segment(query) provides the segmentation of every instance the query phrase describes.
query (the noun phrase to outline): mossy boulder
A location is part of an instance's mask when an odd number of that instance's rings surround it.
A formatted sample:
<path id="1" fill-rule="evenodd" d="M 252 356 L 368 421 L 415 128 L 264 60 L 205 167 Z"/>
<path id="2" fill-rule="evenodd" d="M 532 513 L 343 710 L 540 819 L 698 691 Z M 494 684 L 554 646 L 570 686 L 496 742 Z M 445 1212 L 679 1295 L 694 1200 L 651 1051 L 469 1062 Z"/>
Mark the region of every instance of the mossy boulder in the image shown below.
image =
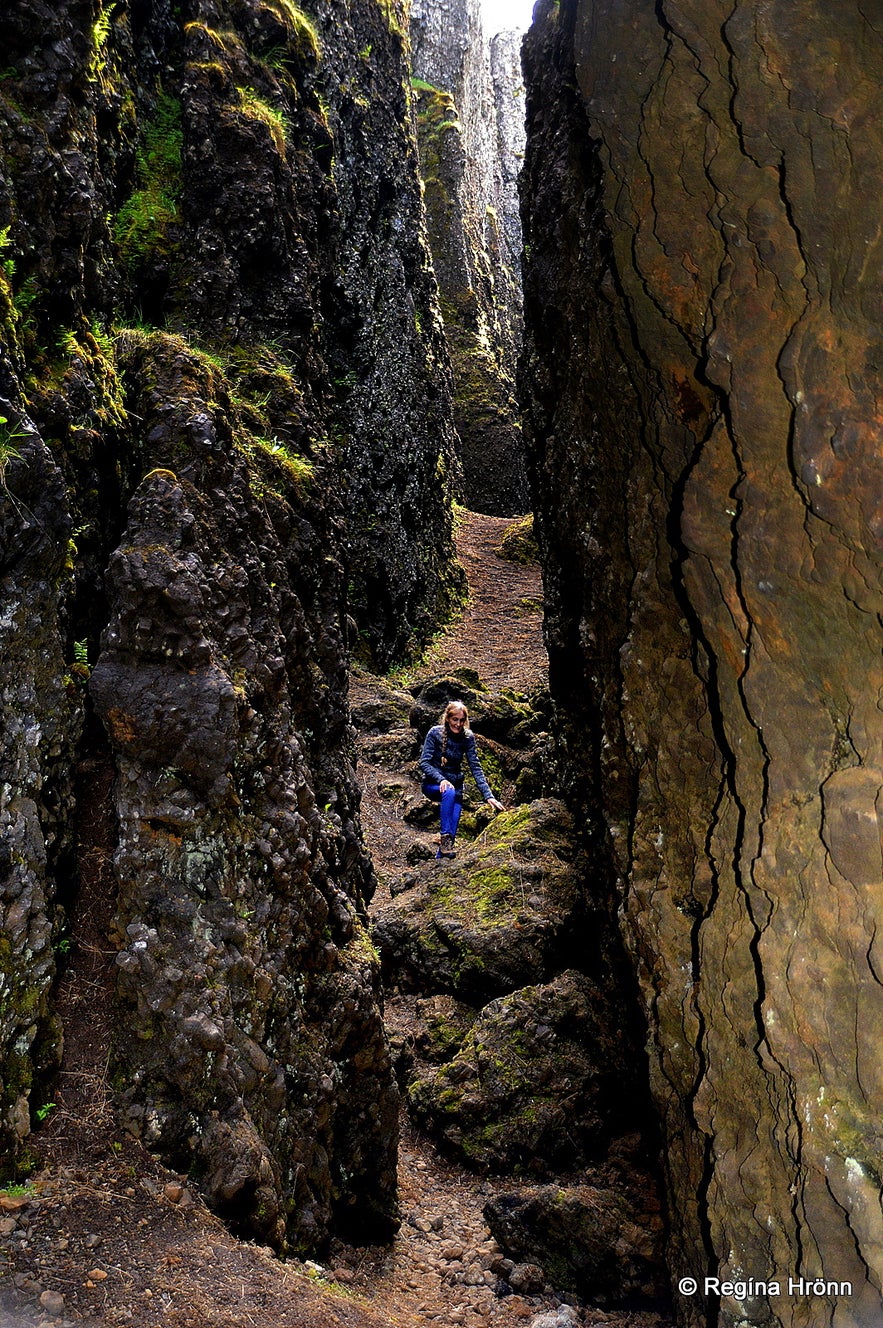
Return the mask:
<path id="1" fill-rule="evenodd" d="M 566 961 L 567 948 L 577 915 L 583 911 L 582 884 L 586 868 L 575 847 L 572 821 L 562 803 L 552 800 L 541 800 L 500 815 L 459 858 L 429 863 L 415 887 L 375 913 L 374 932 L 388 981 L 410 990 L 451 993 L 476 1005 L 532 982 L 543 982 Z"/>
<path id="2" fill-rule="evenodd" d="M 500 559 L 524 565 L 540 563 L 540 555 L 535 533 L 533 515 L 529 515 L 514 521 L 508 526 L 499 545 L 493 550 Z"/>
<path id="3" fill-rule="evenodd" d="M 476 1169 L 537 1175 L 580 1166 L 598 1158 L 630 1114 L 628 1085 L 631 1076 L 609 1031 L 616 1024 L 603 991 L 584 975 L 569 969 L 549 984 L 526 987 L 492 1002 L 483 1010 L 455 1056 L 437 1069 L 428 1070 L 409 1087 L 408 1102 L 413 1117 L 461 1160 Z"/>
<path id="4" fill-rule="evenodd" d="M 405 1092 L 409 1084 L 435 1066 L 439 1066 L 454 1056 L 463 1044 L 477 1017 L 476 1009 L 447 995 L 421 997 L 411 994 L 389 995 L 385 1002 L 385 1022 L 393 1062 L 401 1089 Z"/>

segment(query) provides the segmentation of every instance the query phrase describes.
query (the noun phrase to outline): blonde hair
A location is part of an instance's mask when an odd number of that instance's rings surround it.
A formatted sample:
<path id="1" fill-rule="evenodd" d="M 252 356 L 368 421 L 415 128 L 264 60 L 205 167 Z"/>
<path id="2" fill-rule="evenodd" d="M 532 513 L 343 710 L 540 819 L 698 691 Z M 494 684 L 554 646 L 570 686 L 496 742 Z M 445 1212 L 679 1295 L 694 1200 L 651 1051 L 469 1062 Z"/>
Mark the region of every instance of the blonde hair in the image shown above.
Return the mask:
<path id="1" fill-rule="evenodd" d="M 467 736 L 472 736 L 469 726 L 469 717 L 467 705 L 459 700 L 452 700 L 447 705 L 439 720 L 440 725 L 447 731 L 448 725 L 448 719 L 452 712 L 457 711 L 462 711 L 464 718 L 463 734 Z"/>
<path id="2" fill-rule="evenodd" d="M 443 770 L 447 764 L 447 744 L 450 731 L 447 720 L 453 711 L 462 711 L 464 716 L 463 735 L 472 737 L 471 731 L 468 726 L 468 709 L 462 701 L 454 700 L 449 702 L 441 716 L 439 722 L 443 731 L 440 765 Z"/>

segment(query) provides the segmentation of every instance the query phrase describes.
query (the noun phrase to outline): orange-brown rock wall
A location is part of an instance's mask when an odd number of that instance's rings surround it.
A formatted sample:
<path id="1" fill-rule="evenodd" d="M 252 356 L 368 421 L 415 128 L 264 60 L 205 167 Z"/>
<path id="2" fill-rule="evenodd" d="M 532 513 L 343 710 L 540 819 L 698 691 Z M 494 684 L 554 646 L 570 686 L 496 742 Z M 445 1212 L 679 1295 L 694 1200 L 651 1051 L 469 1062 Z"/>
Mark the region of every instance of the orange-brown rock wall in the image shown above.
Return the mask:
<path id="1" fill-rule="evenodd" d="M 572 796 L 586 808 L 608 866 L 647 1019 L 652 1085 L 666 1131 L 674 1277 L 781 1280 L 782 1290 L 676 1298 L 684 1323 L 868 1326 L 881 1318 L 880 1043 L 883 1003 L 877 933 L 883 898 L 878 810 L 881 791 L 879 324 L 883 134 L 875 106 L 883 53 L 870 13 L 857 4 L 586 1 L 546 6 L 529 45 L 530 147 L 526 180 L 528 346 L 521 376 L 530 401 L 530 444 L 547 572 L 551 669 Z M 791 1296 L 788 1277 L 851 1281 L 853 1295 Z"/>

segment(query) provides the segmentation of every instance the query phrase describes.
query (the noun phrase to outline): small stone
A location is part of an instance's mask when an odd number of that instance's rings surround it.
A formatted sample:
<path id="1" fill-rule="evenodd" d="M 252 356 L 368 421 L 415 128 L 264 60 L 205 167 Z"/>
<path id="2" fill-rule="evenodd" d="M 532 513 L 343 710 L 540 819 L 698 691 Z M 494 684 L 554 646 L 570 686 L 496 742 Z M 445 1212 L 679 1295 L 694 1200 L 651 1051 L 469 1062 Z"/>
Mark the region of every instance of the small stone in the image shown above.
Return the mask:
<path id="1" fill-rule="evenodd" d="M 448 1260 L 457 1260 L 461 1259 L 464 1253 L 464 1246 L 455 1242 L 448 1242 L 442 1246 L 441 1252 L 443 1257 Z"/>
<path id="2" fill-rule="evenodd" d="M 65 1299 L 63 1295 L 56 1291 L 46 1290 L 41 1293 L 39 1300 L 39 1304 L 48 1314 L 54 1317 L 60 1316 L 64 1312 L 65 1306 Z"/>
<path id="3" fill-rule="evenodd" d="M 444 1217 L 440 1215 L 433 1217 L 430 1221 L 430 1229 L 434 1232 L 438 1232 L 442 1230 L 444 1225 Z"/>
<path id="4" fill-rule="evenodd" d="M 94 1233 L 90 1233 L 86 1238 L 84 1243 L 87 1249 L 94 1249 L 99 1247 L 102 1242 L 102 1238 Z"/>
<path id="5" fill-rule="evenodd" d="M 8 1217 L 0 1220 L 0 1237 L 6 1237 L 10 1235 L 16 1230 L 18 1223 L 14 1217 Z"/>
<path id="6" fill-rule="evenodd" d="M 6 1212 L 16 1212 L 29 1204 L 30 1196 L 11 1196 L 7 1194 L 0 1194 L 0 1209 Z"/>
<path id="7" fill-rule="evenodd" d="M 528 1263 L 515 1264 L 509 1275 L 509 1282 L 516 1291 L 529 1295 L 541 1291 L 545 1282 L 545 1274 L 537 1265 Z"/>
<path id="8" fill-rule="evenodd" d="M 105 1280 L 108 1275 L 105 1271 L 98 1268 L 94 1268 L 86 1275 L 94 1282 L 99 1282 Z"/>
<path id="9" fill-rule="evenodd" d="M 13 1283 L 18 1290 L 34 1293 L 41 1293 L 43 1289 L 42 1285 L 27 1274 L 21 1273 L 13 1275 Z"/>
<path id="10" fill-rule="evenodd" d="M 184 1188 L 179 1182 L 168 1182 L 163 1188 L 163 1195 L 172 1203 L 180 1203 L 184 1193 Z"/>

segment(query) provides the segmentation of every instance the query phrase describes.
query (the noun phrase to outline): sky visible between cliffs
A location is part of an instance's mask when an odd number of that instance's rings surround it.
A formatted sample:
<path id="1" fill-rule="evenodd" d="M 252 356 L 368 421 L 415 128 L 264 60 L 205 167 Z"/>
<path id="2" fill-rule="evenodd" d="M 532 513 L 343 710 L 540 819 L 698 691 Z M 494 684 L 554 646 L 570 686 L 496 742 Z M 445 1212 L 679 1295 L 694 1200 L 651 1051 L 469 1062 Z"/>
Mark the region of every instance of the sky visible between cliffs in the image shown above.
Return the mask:
<path id="1" fill-rule="evenodd" d="M 525 32 L 530 25 L 535 0 L 481 0 L 482 26 L 486 37 L 494 36 L 498 31 L 515 29 Z"/>

